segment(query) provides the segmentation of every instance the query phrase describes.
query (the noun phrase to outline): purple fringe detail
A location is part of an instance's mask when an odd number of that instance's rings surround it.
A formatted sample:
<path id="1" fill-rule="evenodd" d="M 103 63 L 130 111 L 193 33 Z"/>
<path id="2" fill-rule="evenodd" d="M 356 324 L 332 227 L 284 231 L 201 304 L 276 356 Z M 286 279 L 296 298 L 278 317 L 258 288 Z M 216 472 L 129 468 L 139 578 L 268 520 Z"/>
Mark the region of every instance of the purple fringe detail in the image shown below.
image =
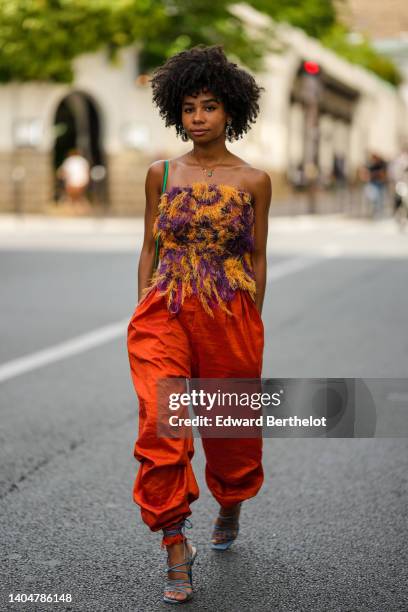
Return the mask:
<path id="1" fill-rule="evenodd" d="M 253 252 L 254 242 L 254 213 L 248 192 L 235 188 L 235 193 L 231 195 L 230 186 L 219 185 L 203 183 L 185 187 L 172 187 L 159 202 L 159 215 L 155 228 L 160 234 L 162 245 L 159 266 L 155 274 L 155 285 L 162 294 L 168 293 L 171 283 L 173 287 L 168 300 L 169 311 L 174 315 L 178 313 L 182 306 L 183 284 L 187 276 L 190 280 L 190 293 L 199 297 L 212 310 L 220 301 L 227 302 L 232 300 L 241 279 L 248 285 L 248 280 L 253 280 L 253 290 L 255 290 L 254 274 L 252 269 L 245 260 L 245 254 Z M 235 259 L 237 264 L 229 263 L 227 268 L 225 263 L 227 259 Z M 208 206 L 208 214 L 203 213 Z"/>

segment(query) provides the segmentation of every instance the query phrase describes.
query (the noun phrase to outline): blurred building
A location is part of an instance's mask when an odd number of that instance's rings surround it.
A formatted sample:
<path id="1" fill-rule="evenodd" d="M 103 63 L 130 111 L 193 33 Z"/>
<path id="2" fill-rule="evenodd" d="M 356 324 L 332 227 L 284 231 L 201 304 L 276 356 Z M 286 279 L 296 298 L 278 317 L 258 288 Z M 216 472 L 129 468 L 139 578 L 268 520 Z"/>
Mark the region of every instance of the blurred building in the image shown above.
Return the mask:
<path id="1" fill-rule="evenodd" d="M 408 2 L 404 0 L 389 0 L 385 3 L 381 0 L 347 0 L 347 3 L 341 3 L 341 10 L 342 18 L 351 30 L 357 33 L 361 32 L 368 35 L 372 41 L 374 47 L 381 53 L 393 60 L 400 70 L 404 80 L 400 88 L 405 102 L 408 107 Z"/>
<path id="2" fill-rule="evenodd" d="M 138 72 L 137 46 L 121 50 L 119 65 L 111 66 L 103 52 L 84 55 L 74 60 L 75 80 L 71 85 L 31 82 L 0 85 L 0 186 L 0 210 L 44 211 L 58 197 L 60 188 L 55 172 L 70 149 L 76 147 L 86 156 L 92 167 L 92 190 L 97 203 L 103 203 L 110 214 L 142 214 L 144 207 L 144 180 L 147 167 L 153 160 L 177 156 L 191 146 L 176 138 L 174 129 L 165 128 L 162 120 L 151 102 L 151 94 L 146 77 Z M 308 124 L 312 98 L 318 125 L 313 134 L 317 165 L 322 176 L 329 176 L 339 159 L 348 177 L 353 177 L 357 167 L 364 162 L 368 151 L 375 150 L 388 159 L 394 155 L 408 136 L 407 110 L 400 92 L 367 71 L 340 58 L 300 30 L 280 24 L 275 28 L 284 51 L 268 56 L 264 73 L 257 75 L 257 79 L 266 89 L 262 97 L 260 118 L 243 140 L 231 145 L 231 149 L 255 165 L 269 171 L 273 181 L 275 198 L 281 198 L 290 192 L 290 179 L 305 166 L 311 134 Z M 243 16 L 252 30 L 270 23 L 270 19 L 246 5 L 236 5 L 235 10 Z M 318 91 L 305 85 L 303 65 L 306 60 L 319 67 Z"/>
<path id="3" fill-rule="evenodd" d="M 401 34 L 408 31 L 408 6 L 406 0 L 388 0 L 385 2 L 382 0 L 345 0 L 340 0 L 337 5 L 342 18 L 347 24 L 350 29 L 366 34 L 376 40 L 387 39 L 397 37 Z"/>

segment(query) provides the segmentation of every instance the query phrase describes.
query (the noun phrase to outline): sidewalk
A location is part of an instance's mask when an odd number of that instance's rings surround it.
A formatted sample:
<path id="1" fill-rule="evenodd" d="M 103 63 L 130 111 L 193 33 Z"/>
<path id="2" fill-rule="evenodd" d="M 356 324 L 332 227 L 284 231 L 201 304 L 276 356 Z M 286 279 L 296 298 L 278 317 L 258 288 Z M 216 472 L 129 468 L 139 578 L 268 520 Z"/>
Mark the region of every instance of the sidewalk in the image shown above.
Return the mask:
<path id="1" fill-rule="evenodd" d="M 8 214 L 0 214 L 0 238 L 11 233 L 22 235 L 45 234 L 57 232 L 61 234 L 70 234 L 127 235 L 144 234 L 144 220 L 142 216 L 135 217 L 65 216 L 50 216 L 39 214 L 16 215 L 7 213 Z M 364 217 L 355 217 L 339 212 L 333 212 L 324 214 L 294 214 L 278 215 L 270 214 L 269 219 L 271 224 L 275 227 L 284 227 L 288 225 L 307 228 L 316 227 L 323 227 L 341 224 L 347 225 L 358 224 L 364 224 L 380 226 L 395 224 L 393 217 L 386 215 L 379 219 L 372 219 Z"/>
<path id="2" fill-rule="evenodd" d="M 42 215 L 25 215 L 19 216 L 6 214 L 0 216 L 0 248 L 10 248 L 56 250 L 98 250 L 131 251 L 139 249 L 143 240 L 144 228 L 144 219 L 140 217 L 133 218 L 69 217 L 53 217 Z"/>
<path id="3" fill-rule="evenodd" d="M 333 215 L 337 214 L 352 218 L 370 218 L 370 212 L 364 200 L 361 188 L 356 187 L 341 191 L 321 190 L 316 193 L 315 213 L 310 213 L 309 208 L 308 194 L 304 191 L 293 191 L 285 199 L 276 199 L 273 192 L 269 213 L 270 217 L 291 217 L 301 215 Z M 122 221 L 134 220 L 143 217 L 143 211 L 134 216 L 130 214 L 123 216 L 114 211 L 110 212 L 102 206 L 96 206 L 90 203 L 81 207 L 50 201 L 42 213 L 21 213 L 21 217 L 38 218 L 85 220 L 94 221 L 92 220 L 117 219 L 119 226 Z M 385 215 L 391 216 L 393 211 L 391 202 L 388 196 L 385 203 Z M 10 217 L 17 213 L 0 213 L 0 216 Z"/>
<path id="4" fill-rule="evenodd" d="M 400 232 L 393 217 L 385 217 L 381 219 L 351 218 L 339 213 L 322 215 L 306 215 L 278 216 L 269 218 L 268 253 L 285 255 L 298 254 L 315 256 L 338 255 L 401 257 L 408 258 L 408 231 Z M 144 221 L 143 217 L 125 218 L 110 217 L 102 218 L 79 217 L 75 218 L 51 217 L 43 215 L 25 215 L 21 217 L 13 215 L 0 215 L 0 249 L 7 250 L 87 251 L 138 252 L 142 246 L 144 231 Z"/>

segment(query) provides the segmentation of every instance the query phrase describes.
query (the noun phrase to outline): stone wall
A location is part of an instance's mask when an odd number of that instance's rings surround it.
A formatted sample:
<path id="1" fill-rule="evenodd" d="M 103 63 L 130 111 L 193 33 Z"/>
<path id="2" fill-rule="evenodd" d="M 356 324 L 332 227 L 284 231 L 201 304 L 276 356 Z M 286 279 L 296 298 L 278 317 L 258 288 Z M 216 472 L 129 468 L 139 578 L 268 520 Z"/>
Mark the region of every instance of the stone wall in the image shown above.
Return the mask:
<path id="1" fill-rule="evenodd" d="M 148 167 L 152 161 L 133 153 L 120 153 L 108 159 L 110 204 L 109 213 L 116 216 L 136 216 L 144 214 L 145 206 L 145 178 Z M 273 193 L 272 206 L 275 200 L 281 200 L 291 196 L 291 188 L 287 181 L 284 173 L 274 172 L 270 172 L 273 188 Z"/>
<path id="2" fill-rule="evenodd" d="M 53 198 L 52 167 L 49 153 L 43 153 L 30 149 L 20 149 L 12 153 L 0 152 L 0 212 L 13 212 L 34 213 L 43 212 Z"/>
<path id="3" fill-rule="evenodd" d="M 145 177 L 150 161 L 144 156 L 134 151 L 124 151 L 107 157 L 108 177 L 108 188 L 110 204 L 109 209 L 110 214 L 121 216 L 136 216 L 144 213 L 145 203 Z"/>
<path id="4" fill-rule="evenodd" d="M 30 150 L 19 149 L 15 154 L 5 153 L 0 153 L 0 213 L 11 212 L 34 213 L 54 214 L 52 213 L 70 214 L 70 208 L 65 206 L 59 206 L 53 201 L 54 191 L 54 173 L 51 154 Z M 108 199 L 105 203 L 104 212 L 109 215 L 116 216 L 143 216 L 145 208 L 145 180 L 147 169 L 151 162 L 150 158 L 133 151 L 124 151 L 107 157 L 107 189 Z M 273 186 L 273 203 L 290 195 L 290 188 L 283 173 L 270 172 Z"/>

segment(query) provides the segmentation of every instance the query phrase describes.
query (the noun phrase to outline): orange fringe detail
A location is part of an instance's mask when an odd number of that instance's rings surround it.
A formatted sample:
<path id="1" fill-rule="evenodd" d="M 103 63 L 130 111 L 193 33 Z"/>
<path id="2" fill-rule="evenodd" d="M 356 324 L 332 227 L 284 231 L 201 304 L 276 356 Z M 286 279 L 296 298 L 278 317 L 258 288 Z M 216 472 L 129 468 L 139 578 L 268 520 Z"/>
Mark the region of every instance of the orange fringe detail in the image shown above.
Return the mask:
<path id="1" fill-rule="evenodd" d="M 161 549 L 165 549 L 167 545 L 168 546 L 179 542 L 182 542 L 186 540 L 186 537 L 181 533 L 179 533 L 174 535 L 168 536 L 163 536 L 161 544 Z"/>
<path id="2" fill-rule="evenodd" d="M 163 288 L 158 294 L 166 297 L 167 307 L 170 311 L 176 300 L 181 308 L 186 298 L 192 294 L 192 283 L 196 284 L 198 297 L 204 310 L 210 317 L 214 317 L 213 308 L 208 302 L 215 302 L 228 315 L 232 314 L 226 301 L 222 299 L 215 285 L 215 273 L 202 277 L 198 272 L 201 258 L 208 259 L 207 263 L 211 261 L 211 254 L 221 259 L 220 267 L 225 279 L 224 289 L 228 288 L 233 291 L 240 289 L 248 291 L 255 302 L 256 288 L 255 278 L 245 270 L 243 261 L 247 269 L 252 270 L 252 257 L 250 251 L 225 257 L 225 247 L 230 239 L 254 240 L 254 213 L 250 194 L 230 185 L 222 184 L 215 186 L 203 181 L 194 183 L 186 188 L 175 188 L 181 191 L 170 196 L 168 191 L 161 195 L 158 208 L 158 213 L 153 226 L 153 238 L 160 238 L 159 263 L 142 294 L 144 298 L 150 290 L 160 284 Z M 178 234 L 171 229 L 175 221 L 177 226 L 182 228 L 185 222 L 185 238 L 180 242 Z M 179 252 L 180 258 L 173 263 L 166 256 L 168 252 Z M 207 225 L 200 226 L 202 218 L 206 219 Z M 165 268 L 161 268 L 162 257 L 166 261 Z M 169 275 L 169 261 L 172 268 Z M 158 229 L 161 220 L 162 229 Z M 216 238 L 212 235 L 216 230 Z"/>

